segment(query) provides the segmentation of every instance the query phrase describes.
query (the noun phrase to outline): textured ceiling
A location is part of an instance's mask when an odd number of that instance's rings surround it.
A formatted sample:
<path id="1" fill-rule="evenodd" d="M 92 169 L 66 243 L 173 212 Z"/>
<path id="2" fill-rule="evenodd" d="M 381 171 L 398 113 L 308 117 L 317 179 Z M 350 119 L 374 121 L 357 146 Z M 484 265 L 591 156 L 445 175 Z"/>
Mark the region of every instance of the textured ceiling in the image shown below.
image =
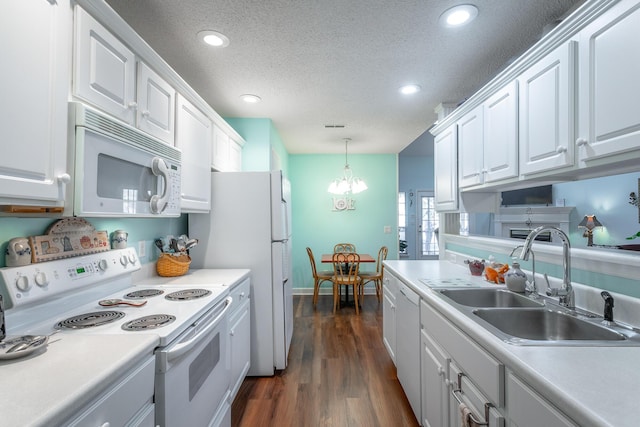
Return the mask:
<path id="1" fill-rule="evenodd" d="M 546 25 L 562 17 L 584 0 L 470 0 L 479 8 L 479 14 L 469 26 L 448 30 L 437 23 L 442 11 L 465 1 L 436 0 L 105 0 L 223 117 L 271 118 L 289 153 L 339 153 L 344 151 L 343 137 L 350 137 L 349 153 L 398 153 L 423 133 L 437 119 L 433 109 L 441 102 L 458 103 L 471 95 L 540 38 Z M 216 30 L 228 36 L 231 44 L 222 50 L 204 46 L 195 35 L 202 30 Z M 411 97 L 402 96 L 397 89 L 408 82 L 422 85 L 422 91 Z M 238 96 L 246 93 L 260 95 L 262 103 L 245 105 Z M 328 124 L 346 125 L 343 129 L 325 129 Z"/>

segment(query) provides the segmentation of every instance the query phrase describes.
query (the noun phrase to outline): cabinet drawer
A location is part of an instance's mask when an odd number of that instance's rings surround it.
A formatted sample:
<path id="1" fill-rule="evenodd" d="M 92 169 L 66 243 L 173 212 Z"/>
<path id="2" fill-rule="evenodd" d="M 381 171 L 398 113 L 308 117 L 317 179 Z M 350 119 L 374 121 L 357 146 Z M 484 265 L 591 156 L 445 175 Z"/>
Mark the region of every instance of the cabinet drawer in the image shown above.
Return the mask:
<path id="1" fill-rule="evenodd" d="M 154 393 L 155 361 L 155 357 L 151 357 L 101 397 L 77 418 L 68 424 L 69 427 L 76 426 L 94 425 L 98 426 L 107 425 L 117 426 L 124 425 L 135 416 L 138 411 L 146 405 L 151 405 Z"/>
<path id="2" fill-rule="evenodd" d="M 232 306 L 230 310 L 231 316 L 237 310 L 241 307 L 242 303 L 250 298 L 250 279 L 248 278 L 238 284 L 230 291 L 230 295 L 233 299 Z"/>
<path id="3" fill-rule="evenodd" d="M 541 396 L 513 374 L 512 372 L 508 372 L 506 385 L 507 389 L 507 401 L 509 416 L 510 420 L 519 427 L 532 427 L 537 426 L 560 427 L 573 427 L 577 426 L 549 403 Z"/>
<path id="4" fill-rule="evenodd" d="M 421 320 L 422 328 L 441 345 L 450 356 L 462 369 L 465 374 L 474 379 L 475 384 L 480 388 L 493 404 L 499 407 L 504 405 L 504 390 L 502 386 L 504 382 L 504 365 L 497 360 L 452 324 L 444 317 L 423 301 L 421 301 Z"/>
<path id="5" fill-rule="evenodd" d="M 450 365 L 449 373 L 451 380 L 450 416 L 454 427 L 460 427 L 461 422 L 460 409 L 460 403 L 463 403 L 471 410 L 473 419 L 480 423 L 487 422 L 489 427 L 503 427 L 505 423 L 503 415 L 493 406 L 490 403 L 486 396 L 477 388 L 475 383 L 453 362 Z M 546 426 L 546 424 L 539 424 L 538 426 Z"/>

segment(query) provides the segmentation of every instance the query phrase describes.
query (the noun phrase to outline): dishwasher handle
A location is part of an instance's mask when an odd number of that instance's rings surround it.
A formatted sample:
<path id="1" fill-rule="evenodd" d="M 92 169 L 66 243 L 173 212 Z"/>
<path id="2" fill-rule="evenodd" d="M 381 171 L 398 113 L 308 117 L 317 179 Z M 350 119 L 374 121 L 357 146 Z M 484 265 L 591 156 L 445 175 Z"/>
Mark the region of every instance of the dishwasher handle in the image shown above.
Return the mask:
<path id="1" fill-rule="evenodd" d="M 230 296 L 225 299 L 225 307 L 219 315 L 204 328 L 188 341 L 179 344 L 174 348 L 167 352 L 166 359 L 169 363 L 186 353 L 199 343 L 201 337 L 205 335 L 215 328 L 231 306 L 233 300 Z"/>

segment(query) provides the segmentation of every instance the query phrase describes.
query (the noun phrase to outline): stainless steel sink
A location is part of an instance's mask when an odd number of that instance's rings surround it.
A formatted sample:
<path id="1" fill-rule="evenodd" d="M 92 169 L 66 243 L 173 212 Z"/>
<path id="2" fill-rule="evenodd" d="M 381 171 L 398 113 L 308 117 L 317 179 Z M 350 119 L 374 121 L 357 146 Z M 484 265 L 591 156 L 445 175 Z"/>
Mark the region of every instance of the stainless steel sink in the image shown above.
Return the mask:
<path id="1" fill-rule="evenodd" d="M 570 314 L 544 308 L 532 309 L 478 309 L 473 311 L 474 314 L 507 335 L 527 340 L 544 341 L 571 341 L 575 340 L 590 341 L 623 341 L 628 338 L 621 333 L 589 320 L 582 319 Z"/>
<path id="2" fill-rule="evenodd" d="M 524 295 L 514 293 L 504 289 L 480 288 L 475 288 L 471 289 L 445 289 L 437 291 L 442 295 L 458 304 L 470 307 L 480 307 L 484 308 L 497 307 L 542 307 L 543 303 L 529 298 Z"/>

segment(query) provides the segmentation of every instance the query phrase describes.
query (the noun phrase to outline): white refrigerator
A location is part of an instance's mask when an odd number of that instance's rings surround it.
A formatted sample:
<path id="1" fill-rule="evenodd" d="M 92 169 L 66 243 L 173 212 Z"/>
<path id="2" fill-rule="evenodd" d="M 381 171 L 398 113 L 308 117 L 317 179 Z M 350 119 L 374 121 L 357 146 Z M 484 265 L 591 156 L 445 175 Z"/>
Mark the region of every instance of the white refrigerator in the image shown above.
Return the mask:
<path id="1" fill-rule="evenodd" d="M 189 237 L 199 238 L 199 244 L 191 250 L 192 268 L 251 268 L 251 365 L 248 376 L 270 376 L 277 370 L 285 369 L 293 331 L 293 319 L 290 214 L 290 186 L 288 181 L 282 177 L 281 171 L 266 172 L 215 172 L 211 174 L 212 192 L 211 214 L 189 214 Z"/>

